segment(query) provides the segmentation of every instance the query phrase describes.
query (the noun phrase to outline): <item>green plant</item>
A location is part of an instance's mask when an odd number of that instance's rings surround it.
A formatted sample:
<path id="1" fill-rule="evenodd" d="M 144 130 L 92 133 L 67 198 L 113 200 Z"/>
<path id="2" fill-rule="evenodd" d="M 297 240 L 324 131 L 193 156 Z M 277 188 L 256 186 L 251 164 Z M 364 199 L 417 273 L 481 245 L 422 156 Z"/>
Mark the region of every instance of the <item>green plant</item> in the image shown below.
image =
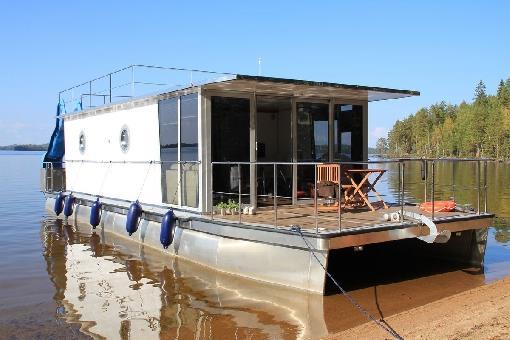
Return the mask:
<path id="1" fill-rule="evenodd" d="M 229 199 L 227 204 L 227 208 L 231 210 L 236 210 L 240 207 L 239 206 L 238 202 L 234 201 L 233 199 Z"/>
<path id="2" fill-rule="evenodd" d="M 229 207 L 227 203 L 225 202 L 221 202 L 217 204 L 216 207 L 218 209 L 228 209 Z"/>
<path id="3" fill-rule="evenodd" d="M 239 203 L 232 199 L 230 199 L 226 202 L 221 202 L 216 205 L 216 208 L 221 210 L 222 209 L 235 210 L 239 208 Z"/>

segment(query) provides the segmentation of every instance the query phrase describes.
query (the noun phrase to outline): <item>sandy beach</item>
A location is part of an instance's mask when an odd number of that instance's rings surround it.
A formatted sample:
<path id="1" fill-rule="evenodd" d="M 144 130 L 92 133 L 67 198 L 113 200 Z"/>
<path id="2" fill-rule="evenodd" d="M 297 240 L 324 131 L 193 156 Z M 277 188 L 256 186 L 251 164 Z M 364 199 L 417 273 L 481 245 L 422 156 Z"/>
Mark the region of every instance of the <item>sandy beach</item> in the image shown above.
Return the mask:
<path id="1" fill-rule="evenodd" d="M 384 320 L 405 339 L 510 339 L 510 276 L 501 280 L 476 288 L 400 313 L 388 317 Z M 329 336 L 328 339 L 390 339 L 391 337 L 373 323 L 366 323 L 357 327 Z"/>

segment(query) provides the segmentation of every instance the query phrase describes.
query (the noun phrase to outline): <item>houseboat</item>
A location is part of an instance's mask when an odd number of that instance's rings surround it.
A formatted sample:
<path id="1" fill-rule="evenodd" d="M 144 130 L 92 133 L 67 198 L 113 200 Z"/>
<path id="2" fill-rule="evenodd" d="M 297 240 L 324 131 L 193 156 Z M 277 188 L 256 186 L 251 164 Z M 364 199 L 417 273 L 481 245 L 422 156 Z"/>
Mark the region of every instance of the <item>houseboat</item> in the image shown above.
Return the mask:
<path id="1" fill-rule="evenodd" d="M 486 159 L 404 159 L 371 161 L 368 157 L 368 106 L 370 102 L 418 96 L 420 92 L 385 88 L 139 65 L 133 65 L 60 92 L 55 128 L 42 166 L 41 185 L 47 199 L 46 207 L 79 228 L 96 228 L 220 271 L 260 281 L 324 294 L 326 285 L 326 271 L 338 257 L 330 256 L 339 249 L 358 251 L 375 243 L 391 242 L 396 245 L 407 240 L 415 240 L 417 252 L 430 247 L 447 259 L 479 265 L 483 263 L 487 230 L 494 216 L 487 211 Z M 475 207 L 459 205 L 454 196 L 440 202 L 436 173 L 439 166 L 461 161 L 471 162 L 476 170 Z M 398 189 L 392 198 L 380 192 L 379 185 L 391 173 Z M 141 79 L 144 70 L 170 72 L 179 76 L 158 81 Z M 406 192 L 405 184 L 410 177 L 424 181 L 424 191 L 418 194 Z"/>

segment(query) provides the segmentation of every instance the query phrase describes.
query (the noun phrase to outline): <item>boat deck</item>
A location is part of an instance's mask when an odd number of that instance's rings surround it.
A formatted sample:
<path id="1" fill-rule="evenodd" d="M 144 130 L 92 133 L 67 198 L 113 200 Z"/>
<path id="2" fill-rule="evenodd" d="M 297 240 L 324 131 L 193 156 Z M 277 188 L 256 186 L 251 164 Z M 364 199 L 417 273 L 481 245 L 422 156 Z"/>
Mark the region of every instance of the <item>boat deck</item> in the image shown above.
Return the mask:
<path id="1" fill-rule="evenodd" d="M 277 219 L 275 219 L 274 209 L 266 207 L 258 209 L 256 214 L 252 215 L 241 214 L 241 222 L 247 224 L 261 225 L 282 228 L 297 225 L 305 229 L 311 229 L 315 230 L 316 226 L 321 231 L 332 231 L 341 230 L 352 228 L 369 227 L 390 222 L 384 219 L 384 214 L 390 214 L 401 210 L 400 206 L 390 206 L 387 210 L 381 205 L 377 205 L 376 211 L 372 211 L 366 208 L 356 208 L 346 209 L 342 208 L 341 215 L 341 220 L 339 224 L 339 214 L 336 208 L 330 208 L 326 209 L 319 207 L 316 217 L 314 205 L 292 205 L 278 206 L 277 211 Z M 455 212 L 437 212 L 433 215 L 435 220 L 448 220 L 460 218 L 466 218 L 476 213 L 471 211 L 469 212 L 453 211 Z M 406 212 L 418 213 L 431 218 L 431 213 L 420 210 L 418 206 L 407 205 L 403 207 Z M 239 222 L 239 214 L 233 215 L 215 215 L 214 219 Z"/>

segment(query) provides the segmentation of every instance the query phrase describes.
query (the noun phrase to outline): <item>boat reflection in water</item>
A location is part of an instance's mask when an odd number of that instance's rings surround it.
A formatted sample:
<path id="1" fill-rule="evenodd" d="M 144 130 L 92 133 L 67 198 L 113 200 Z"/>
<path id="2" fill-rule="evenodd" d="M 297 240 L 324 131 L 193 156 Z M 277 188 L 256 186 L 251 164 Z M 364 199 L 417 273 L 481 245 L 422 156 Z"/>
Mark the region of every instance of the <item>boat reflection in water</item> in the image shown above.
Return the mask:
<path id="1" fill-rule="evenodd" d="M 69 323 L 78 323 L 83 333 L 96 337 L 117 338 L 193 338 L 208 339 L 279 338 L 300 339 L 316 338 L 356 326 L 367 321 L 342 295 L 336 293 L 326 296 L 262 283 L 218 272 L 108 233 L 91 233 L 90 225 L 68 226 L 60 220 L 47 218 L 43 224 L 42 235 L 44 254 L 50 279 L 54 283 L 58 317 Z M 484 284 L 486 280 L 490 281 L 510 274 L 506 244 L 499 245 L 497 231 L 491 228 L 486 259 L 486 275 L 478 269 L 447 262 L 440 258 L 424 257 L 422 252 L 411 252 L 417 245 L 399 241 L 399 248 L 390 243 L 369 246 L 359 253 L 349 249 L 331 255 L 338 256 L 338 266 L 331 268 L 333 274 L 359 303 L 377 318 L 383 318 Z M 293 259 L 274 259 L 286 262 Z"/>
<path id="2" fill-rule="evenodd" d="M 323 296 L 264 284 L 216 272 L 145 247 L 137 245 L 110 234 L 90 233 L 90 226 L 77 226 L 66 225 L 60 220 L 48 219 L 43 224 L 42 237 L 47 270 L 56 290 L 54 298 L 59 306 L 57 310 L 67 322 L 80 323 L 82 332 L 94 337 L 119 338 L 133 337 L 216 338 L 308 338 L 328 334 L 323 315 Z"/>

